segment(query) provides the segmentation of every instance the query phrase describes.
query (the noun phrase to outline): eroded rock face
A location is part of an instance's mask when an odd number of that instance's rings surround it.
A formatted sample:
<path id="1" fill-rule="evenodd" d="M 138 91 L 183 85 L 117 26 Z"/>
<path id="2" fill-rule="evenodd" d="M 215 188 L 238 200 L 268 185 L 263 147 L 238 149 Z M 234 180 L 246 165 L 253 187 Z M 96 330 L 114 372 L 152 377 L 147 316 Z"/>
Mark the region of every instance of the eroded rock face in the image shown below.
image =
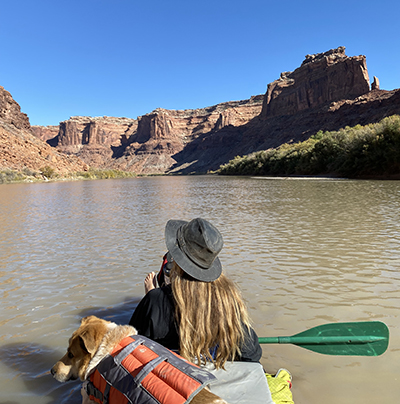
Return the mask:
<path id="1" fill-rule="evenodd" d="M 217 168 L 236 156 L 279 146 L 283 143 L 303 141 L 321 130 L 337 130 L 343 127 L 376 122 L 391 114 L 400 114 L 400 90 L 387 91 L 379 89 L 379 81 L 375 78 L 372 91 L 369 90 L 369 79 L 365 56 L 346 57 L 344 46 L 321 54 L 307 55 L 301 66 L 293 72 L 282 73 L 280 78 L 269 85 L 265 95 L 255 96 L 248 100 L 222 103 L 208 108 L 178 111 L 159 109 L 136 119 L 104 117 L 100 118 L 74 117 L 61 123 L 57 133 L 54 127 L 39 128 L 35 127 L 31 130 L 40 138 L 67 154 L 77 156 L 92 167 L 121 169 L 138 173 L 203 173 Z"/>
<path id="2" fill-rule="evenodd" d="M 292 115 L 305 110 L 315 108 L 327 103 L 344 99 L 351 99 L 369 92 L 370 86 L 365 56 L 346 57 L 344 46 L 326 52 L 312 55 L 307 55 L 301 66 L 292 72 L 281 73 L 281 77 L 268 85 L 264 101 L 261 117 L 265 119 L 286 115 Z"/>
<path id="3" fill-rule="evenodd" d="M 10 93 L 0 86 L 0 120 L 4 122 L 13 126 L 18 129 L 30 129 L 30 124 L 28 116 L 24 113 L 21 112 L 20 106 L 12 97 Z"/>
<path id="4" fill-rule="evenodd" d="M 139 118 L 138 131 L 130 138 L 130 143 L 119 162 L 119 168 L 124 169 L 131 167 L 134 171 L 142 173 L 165 173 L 175 166 L 177 162 L 174 157 L 184 150 L 186 146 L 196 139 L 207 135 L 226 127 L 238 127 L 247 123 L 261 112 L 263 95 L 252 97 L 248 100 L 227 102 L 210 107 L 200 109 L 179 111 L 159 109 Z"/>
<path id="5" fill-rule="evenodd" d="M 35 126 L 31 126 L 31 132 L 38 138 L 45 142 L 54 138 L 58 135 L 59 131 L 59 126 L 39 126 L 33 125 Z"/>
<path id="6" fill-rule="evenodd" d="M 29 172 L 38 172 L 44 167 L 49 167 L 53 169 L 55 173 L 65 173 L 88 170 L 88 166 L 81 160 L 74 156 L 68 156 L 58 151 L 32 134 L 30 124 L 27 115 L 21 112 L 18 103 L 14 101 L 10 93 L 0 86 L 0 170 L 10 169 L 19 171 L 26 170 Z"/>
<path id="7" fill-rule="evenodd" d="M 60 123 L 58 138 L 58 146 L 65 146 L 99 145 L 116 146 L 123 142 L 137 130 L 137 120 L 128 118 L 104 117 L 85 117 L 75 116 L 66 121 Z"/>
<path id="8" fill-rule="evenodd" d="M 73 172 L 86 171 L 89 166 L 76 156 L 65 155 L 33 135 L 29 130 L 16 128 L 15 126 L 6 124 L 0 120 L 0 170 L 10 169 L 19 171 L 28 170 L 27 172 L 38 172 L 45 167 L 53 168 L 55 173 L 64 174 Z"/>
<path id="9" fill-rule="evenodd" d="M 205 108 L 189 110 L 168 110 L 160 108 L 137 119 L 106 117 L 93 118 L 89 117 L 73 117 L 66 121 L 60 123 L 58 134 L 50 127 L 35 127 L 33 131 L 35 135 L 55 146 L 59 150 L 69 154 L 76 154 L 89 165 L 100 168 L 113 168 L 142 173 L 164 173 L 177 162 L 171 157 L 182 151 L 186 145 L 198 137 L 228 126 L 240 126 L 247 123 L 261 112 L 264 95 L 252 96 L 249 100 L 228 102 Z M 53 132 L 54 137 L 50 138 Z"/>
<path id="10" fill-rule="evenodd" d="M 237 128 L 227 127 L 206 137 L 196 139 L 187 145 L 183 151 L 174 157 L 178 162 L 172 171 L 184 174 L 204 172 L 218 169 L 220 165 L 224 164 L 238 155 L 242 156 L 261 150 L 278 147 L 284 143 L 294 143 L 306 140 L 319 131 L 335 131 L 347 126 L 364 125 L 377 122 L 388 116 L 400 113 L 400 89 L 388 91 L 384 90 L 374 90 L 353 99 L 344 99 L 314 108 L 305 110 L 297 114 L 278 116 L 267 119 L 254 119 L 246 125 Z"/>
<path id="11" fill-rule="evenodd" d="M 159 108 L 149 114 L 139 117 L 139 121 L 137 133 L 132 136 L 132 142 L 143 144 L 150 141 L 155 142 L 163 149 L 162 141 L 178 141 L 182 146 L 201 135 L 217 130 L 229 125 L 236 126 L 244 125 L 260 113 L 261 110 L 263 95 L 253 97 L 249 100 L 228 102 L 219 104 L 211 107 L 192 110 L 167 110 Z"/>

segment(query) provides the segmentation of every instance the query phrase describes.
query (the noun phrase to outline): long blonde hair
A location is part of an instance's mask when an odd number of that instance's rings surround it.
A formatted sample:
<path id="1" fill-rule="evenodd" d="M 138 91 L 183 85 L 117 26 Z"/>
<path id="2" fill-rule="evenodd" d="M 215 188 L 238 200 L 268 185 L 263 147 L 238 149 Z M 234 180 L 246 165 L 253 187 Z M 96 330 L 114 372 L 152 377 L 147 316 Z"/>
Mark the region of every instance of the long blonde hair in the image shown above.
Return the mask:
<path id="1" fill-rule="evenodd" d="M 235 284 L 222 273 L 218 279 L 212 282 L 203 282 L 195 280 L 184 272 L 175 262 L 171 272 L 171 284 L 175 305 L 175 315 L 179 326 L 180 354 L 188 360 L 196 360 L 200 364 L 208 360 L 214 362 L 216 368 L 223 368 L 226 361 L 234 359 L 241 354 L 241 347 L 244 341 L 245 329 L 250 327 L 249 317 L 246 307 L 239 291 Z M 211 355 L 209 350 L 217 346 L 215 360 Z"/>

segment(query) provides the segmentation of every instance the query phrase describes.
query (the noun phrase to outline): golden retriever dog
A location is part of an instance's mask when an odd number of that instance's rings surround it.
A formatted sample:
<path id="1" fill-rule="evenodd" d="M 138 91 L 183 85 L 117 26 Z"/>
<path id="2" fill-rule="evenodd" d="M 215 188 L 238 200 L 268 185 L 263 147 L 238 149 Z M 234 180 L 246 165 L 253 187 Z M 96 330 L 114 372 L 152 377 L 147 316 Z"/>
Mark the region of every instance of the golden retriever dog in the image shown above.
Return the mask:
<path id="1" fill-rule="evenodd" d="M 126 325 L 119 325 L 93 316 L 89 316 L 82 319 L 80 326 L 71 336 L 66 354 L 55 364 L 51 370 L 52 375 L 57 381 L 62 382 L 78 379 L 86 381 L 103 359 L 111 353 L 121 340 L 132 335 L 137 335 L 137 331 L 133 327 Z M 206 388 L 201 390 L 189 401 L 193 404 L 228 404 L 224 400 L 212 393 Z M 83 402 L 91 402 L 85 391 L 82 390 Z M 132 380 L 132 384 L 129 389 L 136 388 Z M 110 395 L 110 400 L 109 404 L 119 404 L 113 403 Z"/>

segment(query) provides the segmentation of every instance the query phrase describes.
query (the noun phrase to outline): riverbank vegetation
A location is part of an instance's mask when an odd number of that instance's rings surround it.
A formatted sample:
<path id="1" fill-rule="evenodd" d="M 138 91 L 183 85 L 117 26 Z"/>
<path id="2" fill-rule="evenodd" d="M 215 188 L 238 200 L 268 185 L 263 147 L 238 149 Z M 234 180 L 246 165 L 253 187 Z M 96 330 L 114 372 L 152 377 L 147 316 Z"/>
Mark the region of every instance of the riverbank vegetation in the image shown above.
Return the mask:
<path id="1" fill-rule="evenodd" d="M 130 172 L 112 169 L 103 169 L 105 170 L 91 168 L 87 171 L 77 173 L 76 175 L 81 178 L 86 179 L 108 179 L 125 178 L 129 178 L 136 177 L 136 174 L 134 172 Z"/>
<path id="2" fill-rule="evenodd" d="M 109 179 L 124 178 L 129 178 L 136 177 L 136 173 L 110 169 L 90 169 L 86 171 L 64 174 L 58 174 L 52 167 L 46 166 L 37 171 L 26 168 L 20 171 L 8 169 L 6 170 L 0 171 L 0 184 L 23 182 L 37 182 L 52 181 L 75 180 Z"/>
<path id="3" fill-rule="evenodd" d="M 238 156 L 226 164 L 221 166 L 217 173 L 224 175 L 252 175 L 256 176 L 265 175 L 277 176 L 300 175 L 333 175 L 354 178 L 388 176 L 400 175 L 400 116 L 396 115 L 382 119 L 379 123 L 363 126 L 359 125 L 330 132 L 319 132 L 305 141 L 293 144 L 289 143 L 284 144 L 277 148 L 267 150 L 240 157 Z"/>

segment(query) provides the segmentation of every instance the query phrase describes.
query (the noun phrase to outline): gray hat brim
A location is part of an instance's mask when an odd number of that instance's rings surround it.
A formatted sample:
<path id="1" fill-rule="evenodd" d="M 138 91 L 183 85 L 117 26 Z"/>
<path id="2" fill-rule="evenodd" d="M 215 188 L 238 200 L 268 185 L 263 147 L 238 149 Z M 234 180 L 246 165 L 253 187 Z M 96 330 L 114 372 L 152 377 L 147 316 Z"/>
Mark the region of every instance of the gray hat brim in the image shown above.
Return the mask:
<path id="1" fill-rule="evenodd" d="M 221 274 L 222 270 L 222 266 L 218 257 L 216 257 L 211 266 L 205 269 L 199 266 L 190 259 L 179 247 L 177 239 L 177 232 L 180 227 L 188 223 L 187 221 L 179 220 L 169 220 L 166 225 L 165 230 L 165 241 L 167 248 L 177 265 L 186 273 L 195 279 L 200 281 L 209 282 L 216 280 Z"/>

